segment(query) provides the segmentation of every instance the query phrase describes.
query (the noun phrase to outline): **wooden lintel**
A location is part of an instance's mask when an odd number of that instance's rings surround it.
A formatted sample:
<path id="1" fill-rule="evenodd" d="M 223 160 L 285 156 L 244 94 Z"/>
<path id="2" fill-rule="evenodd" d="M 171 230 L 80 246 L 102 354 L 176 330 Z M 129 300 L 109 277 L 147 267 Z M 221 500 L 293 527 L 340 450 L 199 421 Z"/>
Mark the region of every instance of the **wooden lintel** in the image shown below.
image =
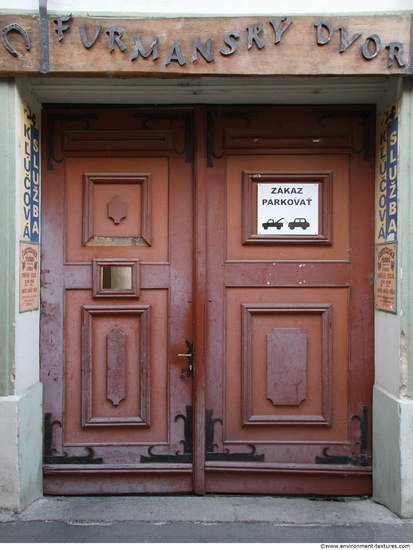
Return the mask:
<path id="1" fill-rule="evenodd" d="M 412 12 L 399 14 L 378 16 L 294 16 L 283 19 L 272 16 L 225 18 L 190 18 L 164 19 L 70 17 L 66 14 L 48 17 L 48 51 L 49 74 L 56 76 L 116 76 L 129 77 L 147 75 L 175 76 L 226 75 L 261 76 L 324 76 L 391 75 L 400 76 L 413 74 Z M 3 43 L 0 47 L 0 76 L 17 76 L 43 74 L 39 16 L 0 15 L 0 24 Z"/>

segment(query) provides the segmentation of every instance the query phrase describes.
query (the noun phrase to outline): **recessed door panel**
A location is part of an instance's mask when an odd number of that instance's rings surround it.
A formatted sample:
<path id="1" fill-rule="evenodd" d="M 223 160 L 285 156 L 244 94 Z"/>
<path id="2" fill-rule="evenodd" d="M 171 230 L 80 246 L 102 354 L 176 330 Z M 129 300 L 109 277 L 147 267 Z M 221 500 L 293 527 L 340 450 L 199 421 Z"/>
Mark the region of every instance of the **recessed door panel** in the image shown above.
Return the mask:
<path id="1" fill-rule="evenodd" d="M 347 260 L 349 237 L 349 219 L 348 215 L 349 201 L 348 176 L 349 172 L 349 159 L 347 155 L 289 155 L 283 156 L 266 154 L 258 156 L 249 155 L 241 156 L 227 155 L 227 260 L 272 260 L 276 258 L 280 260 Z M 279 247 L 271 246 L 253 241 L 245 245 L 241 235 L 244 218 L 251 215 L 249 210 L 257 211 L 257 184 L 265 178 L 266 184 L 275 193 L 270 195 L 274 201 L 299 203 L 305 196 L 303 186 L 313 181 L 322 184 L 323 178 L 328 174 L 331 181 L 331 200 L 324 203 L 322 195 L 319 201 L 320 217 L 331 215 L 332 225 L 331 245 L 320 249 L 320 245 L 305 241 L 308 236 L 303 232 L 299 233 L 304 239 L 290 247 L 286 246 L 289 242 L 290 236 L 286 238 L 283 246 Z M 284 205 L 289 212 L 292 207 L 292 213 L 286 214 L 287 219 L 281 220 L 285 228 L 295 220 L 294 209 L 300 214 L 312 208 L 312 203 L 303 205 Z M 251 203 L 247 203 L 239 180 L 245 172 L 254 176 L 245 185 L 249 184 L 252 197 Z M 277 206 L 269 205 L 268 217 L 277 221 Z M 257 230 L 255 214 L 253 229 Z M 293 190 L 300 194 L 284 193 Z M 271 214 L 271 206 L 275 213 Z"/>
<path id="2" fill-rule="evenodd" d="M 89 261 L 93 249 L 94 257 L 109 258 L 119 256 L 119 246 L 122 250 L 122 257 L 129 258 L 138 256 L 142 262 L 169 262 L 169 157 L 162 156 L 157 158 L 146 157 L 136 158 L 121 157 L 113 158 L 67 158 L 67 180 L 69 188 L 66 193 L 67 200 L 66 241 L 68 263 Z"/>
<path id="3" fill-rule="evenodd" d="M 348 296 L 347 289 L 313 289 L 309 292 L 301 289 L 282 289 L 232 288 L 227 291 L 227 305 L 225 393 L 227 428 L 225 435 L 227 441 L 239 441 L 248 437 L 255 441 L 291 440 L 293 434 L 295 441 L 329 441 L 347 437 L 346 413 L 348 394 L 347 320 L 345 315 Z M 278 331 L 283 335 L 283 342 L 268 343 L 269 337 Z M 289 335 L 287 331 L 299 331 L 298 337 Z M 297 385 L 302 386 L 300 395 Z M 341 312 L 335 317 L 334 311 Z M 284 341 L 288 347 L 283 349 Z M 250 302 L 245 301 L 247 295 Z"/>

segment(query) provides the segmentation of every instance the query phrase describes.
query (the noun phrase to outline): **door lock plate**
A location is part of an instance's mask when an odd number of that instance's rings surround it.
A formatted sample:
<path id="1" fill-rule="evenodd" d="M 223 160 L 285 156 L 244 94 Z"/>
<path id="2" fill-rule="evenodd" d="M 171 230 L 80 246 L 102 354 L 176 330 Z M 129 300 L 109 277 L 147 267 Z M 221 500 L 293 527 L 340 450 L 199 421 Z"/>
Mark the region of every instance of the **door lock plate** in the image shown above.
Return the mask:
<path id="1" fill-rule="evenodd" d="M 182 373 L 188 377 L 189 378 L 193 378 L 193 345 L 195 344 L 188 342 L 190 341 L 186 340 L 187 349 L 187 353 L 183 354 L 178 354 L 178 357 L 187 357 L 188 359 L 188 364 L 187 368 L 182 369 Z"/>

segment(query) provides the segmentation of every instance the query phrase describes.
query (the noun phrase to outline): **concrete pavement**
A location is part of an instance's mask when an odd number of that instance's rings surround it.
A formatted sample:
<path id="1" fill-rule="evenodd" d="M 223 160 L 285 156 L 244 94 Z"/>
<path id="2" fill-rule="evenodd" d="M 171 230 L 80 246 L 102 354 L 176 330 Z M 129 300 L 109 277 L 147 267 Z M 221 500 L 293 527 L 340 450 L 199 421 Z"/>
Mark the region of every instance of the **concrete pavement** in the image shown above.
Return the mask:
<path id="1" fill-rule="evenodd" d="M 413 520 L 400 519 L 386 508 L 368 499 L 351 498 L 332 500 L 324 500 L 316 498 L 288 498 L 264 496 L 214 496 L 201 497 L 189 496 L 56 497 L 45 497 L 37 501 L 20 514 L 0 510 L 0 541 L 5 542 L 320 542 L 413 542 Z"/>

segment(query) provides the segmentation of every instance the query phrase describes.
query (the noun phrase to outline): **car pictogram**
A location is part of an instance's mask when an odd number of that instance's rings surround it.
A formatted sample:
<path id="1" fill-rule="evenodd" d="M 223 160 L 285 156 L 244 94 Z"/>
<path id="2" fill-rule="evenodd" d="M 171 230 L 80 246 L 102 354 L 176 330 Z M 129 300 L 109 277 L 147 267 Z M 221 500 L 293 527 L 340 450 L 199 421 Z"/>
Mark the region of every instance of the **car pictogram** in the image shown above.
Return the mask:
<path id="1" fill-rule="evenodd" d="M 282 218 L 281 218 L 275 222 L 274 223 L 274 219 L 268 219 L 268 221 L 263 223 L 262 226 L 265 229 L 263 230 L 267 230 L 270 227 L 276 227 L 278 231 L 279 230 L 283 227 L 283 223 L 281 222 Z"/>
<path id="2" fill-rule="evenodd" d="M 294 229 L 297 227 L 300 227 L 305 230 L 310 226 L 309 222 L 304 218 L 294 218 L 296 219 L 292 222 L 289 222 L 288 225 L 289 228 L 293 230 Z"/>

